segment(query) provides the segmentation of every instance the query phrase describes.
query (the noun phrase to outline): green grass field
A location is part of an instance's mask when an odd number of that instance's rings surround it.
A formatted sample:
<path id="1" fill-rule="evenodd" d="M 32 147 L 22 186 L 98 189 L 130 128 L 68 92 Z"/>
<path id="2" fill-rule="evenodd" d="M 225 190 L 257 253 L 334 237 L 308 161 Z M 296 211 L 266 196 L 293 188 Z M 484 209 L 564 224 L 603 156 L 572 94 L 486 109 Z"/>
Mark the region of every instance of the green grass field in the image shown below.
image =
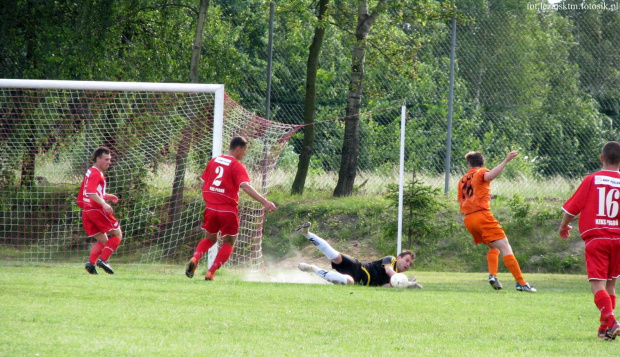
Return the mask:
<path id="1" fill-rule="evenodd" d="M 515 291 L 510 274 L 500 274 L 505 290 L 493 291 L 487 283 L 485 274 L 414 272 L 425 290 L 406 290 L 300 283 L 286 283 L 282 281 L 317 281 L 312 274 L 289 271 L 269 271 L 253 276 L 250 280 L 238 271 L 223 269 L 215 282 L 205 282 L 199 274 L 192 280 L 185 278 L 181 265 L 168 273 L 144 267 L 115 265 L 117 275 L 86 275 L 82 265 L 55 265 L 21 266 L 0 263 L 0 293 L 2 324 L 0 336 L 0 356 L 82 356 L 87 355 L 136 356 L 360 356 L 404 354 L 426 356 L 559 356 L 618 355 L 620 341 L 606 342 L 596 338 L 598 316 L 585 276 L 529 274 L 525 277 L 540 291 L 534 295 Z"/>

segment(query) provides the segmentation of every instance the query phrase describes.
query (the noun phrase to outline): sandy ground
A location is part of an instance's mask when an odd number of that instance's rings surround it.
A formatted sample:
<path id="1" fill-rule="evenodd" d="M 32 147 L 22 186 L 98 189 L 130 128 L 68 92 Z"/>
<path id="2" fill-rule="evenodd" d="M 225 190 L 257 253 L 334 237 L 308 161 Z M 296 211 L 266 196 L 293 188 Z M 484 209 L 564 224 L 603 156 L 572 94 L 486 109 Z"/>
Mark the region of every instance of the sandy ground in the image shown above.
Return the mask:
<path id="1" fill-rule="evenodd" d="M 326 258 L 312 245 L 308 245 L 301 250 L 289 253 L 287 257 L 275 262 L 265 258 L 265 263 L 266 269 L 263 271 L 247 273 L 243 279 L 247 281 L 276 282 L 281 283 L 322 284 L 330 284 L 315 274 L 298 270 L 297 266 L 301 262 L 315 265 L 321 269 L 331 270 L 331 262 Z M 357 259 L 364 262 L 375 260 L 381 258 L 377 252 L 359 241 L 348 241 L 346 246 L 327 240 L 330 244 L 340 251 Z"/>

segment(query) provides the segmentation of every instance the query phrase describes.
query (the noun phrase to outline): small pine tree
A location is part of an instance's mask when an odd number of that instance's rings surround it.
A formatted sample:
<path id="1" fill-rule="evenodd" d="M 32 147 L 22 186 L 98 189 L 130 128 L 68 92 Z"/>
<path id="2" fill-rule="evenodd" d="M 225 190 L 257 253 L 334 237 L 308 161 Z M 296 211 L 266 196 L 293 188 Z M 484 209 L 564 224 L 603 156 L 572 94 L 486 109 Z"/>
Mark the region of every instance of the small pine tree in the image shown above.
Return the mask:
<path id="1" fill-rule="evenodd" d="M 424 185 L 414 174 L 413 179 L 406 183 L 403 190 L 403 249 L 410 249 L 415 250 L 414 246 L 419 247 L 423 246 L 428 247 L 434 247 L 440 238 L 444 236 L 451 226 L 440 214 L 446 208 L 446 204 L 442 195 L 439 189 Z M 399 193 L 399 187 L 396 183 L 388 186 L 388 191 L 385 197 L 390 201 L 389 208 L 398 207 Z M 397 222 L 393 221 L 386 224 L 384 231 L 386 237 L 393 241 L 394 238 L 397 234 Z"/>

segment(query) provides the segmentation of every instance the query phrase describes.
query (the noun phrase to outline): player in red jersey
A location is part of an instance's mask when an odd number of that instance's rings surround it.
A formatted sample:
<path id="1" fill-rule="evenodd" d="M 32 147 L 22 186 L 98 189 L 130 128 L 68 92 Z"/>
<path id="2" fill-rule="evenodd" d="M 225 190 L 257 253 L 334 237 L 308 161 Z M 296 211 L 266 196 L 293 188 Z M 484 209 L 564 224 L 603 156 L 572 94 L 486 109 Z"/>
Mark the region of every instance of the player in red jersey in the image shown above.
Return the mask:
<path id="1" fill-rule="evenodd" d="M 89 259 L 84 268 L 91 274 L 98 274 L 95 265 L 101 268 L 108 274 L 114 274 L 113 270 L 107 261 L 120 244 L 122 239 L 122 232 L 118 222 L 112 214 L 114 210 L 106 201 L 117 203 L 119 199 L 114 195 L 106 193 L 106 183 L 104 173 L 109 167 L 111 163 L 110 150 L 102 147 L 95 150 L 93 158 L 94 165 L 88 169 L 83 179 L 77 199 L 77 203 L 82 209 L 82 220 L 85 231 L 89 237 L 94 237 L 97 241 L 91 250 Z"/>
<path id="2" fill-rule="evenodd" d="M 611 141 L 604 145 L 600 158 L 603 164 L 603 169 L 587 176 L 570 199 L 563 206 L 563 217 L 558 231 L 561 238 L 565 239 L 569 237 L 572 227 L 568 224 L 579 214 L 579 229 L 581 236 L 585 243 L 585 252 L 586 266 L 588 277 L 594 297 L 594 303 L 600 311 L 600 324 L 597 337 L 604 339 L 612 340 L 620 334 L 620 326 L 613 313 L 616 304 L 615 283 L 620 274 L 620 176 L 620 146 L 618 142 Z"/>
<path id="3" fill-rule="evenodd" d="M 249 142 L 241 136 L 236 136 L 230 142 L 228 154 L 215 157 L 209 161 L 201 177 L 203 184 L 203 196 L 206 206 L 202 228 L 205 232 L 205 238 L 198 243 L 193 256 L 187 265 L 185 273 L 187 277 L 192 278 L 199 262 L 203 255 L 218 241 L 218 233 L 222 236 L 223 243 L 217 254 L 213 263 L 206 273 L 205 280 L 214 280 L 216 271 L 228 260 L 232 253 L 239 229 L 238 203 L 239 199 L 239 189 L 241 189 L 254 199 L 259 202 L 269 211 L 273 211 L 277 208 L 274 203 L 269 201 L 256 191 L 250 184 L 250 178 L 244 165 L 240 162 L 245 155 Z"/>
<path id="4" fill-rule="evenodd" d="M 474 239 L 475 244 L 483 243 L 489 247 L 487 258 L 489 273 L 489 282 L 494 289 L 499 290 L 503 287 L 497 277 L 500 252 L 504 263 L 513 276 L 516 282 L 516 289 L 519 291 L 535 293 L 536 289 L 530 286 L 524 279 L 518 262 L 514 254 L 503 229 L 490 210 L 490 200 L 491 196 L 490 189 L 491 181 L 501 174 L 508 162 L 518 155 L 518 151 L 511 151 L 503 161 L 494 168 L 490 170 L 484 166 L 484 156 L 479 152 L 469 152 L 465 157 L 469 169 L 459 182 L 458 191 L 458 199 L 461 211 L 465 215 L 464 224 Z"/>

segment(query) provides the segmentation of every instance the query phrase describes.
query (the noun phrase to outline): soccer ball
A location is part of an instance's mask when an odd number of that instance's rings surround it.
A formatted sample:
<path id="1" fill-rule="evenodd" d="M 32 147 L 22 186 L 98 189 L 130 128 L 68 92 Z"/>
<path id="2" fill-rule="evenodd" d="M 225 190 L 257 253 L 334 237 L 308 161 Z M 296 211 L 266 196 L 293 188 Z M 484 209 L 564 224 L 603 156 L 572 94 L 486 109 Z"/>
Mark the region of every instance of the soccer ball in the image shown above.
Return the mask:
<path id="1" fill-rule="evenodd" d="M 391 286 L 395 288 L 404 288 L 408 287 L 409 283 L 407 276 L 403 273 L 396 273 L 391 277 L 390 282 Z"/>

